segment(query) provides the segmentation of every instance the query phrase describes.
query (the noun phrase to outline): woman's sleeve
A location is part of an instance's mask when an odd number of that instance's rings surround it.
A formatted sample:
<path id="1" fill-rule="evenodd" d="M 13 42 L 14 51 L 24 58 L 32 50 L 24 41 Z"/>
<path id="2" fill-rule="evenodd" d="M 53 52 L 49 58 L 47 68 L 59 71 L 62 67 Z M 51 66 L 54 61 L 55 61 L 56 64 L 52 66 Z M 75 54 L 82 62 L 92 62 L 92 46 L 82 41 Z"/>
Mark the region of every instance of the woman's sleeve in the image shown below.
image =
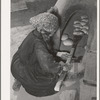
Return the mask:
<path id="1" fill-rule="evenodd" d="M 18 50 L 20 59 L 23 63 L 28 63 L 30 55 L 32 54 L 33 49 L 34 39 L 32 33 L 30 33 L 24 40 L 20 46 Z"/>
<path id="2" fill-rule="evenodd" d="M 41 42 L 37 42 L 36 45 L 35 50 L 37 58 L 42 69 L 47 72 L 54 73 L 58 73 L 59 71 L 60 69 L 61 71 L 61 68 L 58 62 L 56 62 L 52 54 L 49 53 L 46 47 L 46 45 L 45 45 Z"/>

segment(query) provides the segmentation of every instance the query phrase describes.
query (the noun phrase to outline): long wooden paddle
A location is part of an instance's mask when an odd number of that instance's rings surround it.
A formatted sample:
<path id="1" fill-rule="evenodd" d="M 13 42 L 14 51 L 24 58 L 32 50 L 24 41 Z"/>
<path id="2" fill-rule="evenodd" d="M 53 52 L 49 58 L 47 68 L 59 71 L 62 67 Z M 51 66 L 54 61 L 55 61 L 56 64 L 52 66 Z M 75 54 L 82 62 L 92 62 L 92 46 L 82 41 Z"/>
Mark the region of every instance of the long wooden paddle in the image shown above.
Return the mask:
<path id="1" fill-rule="evenodd" d="M 72 48 L 70 52 L 70 57 L 68 57 L 68 60 L 67 58 L 66 64 L 70 65 L 71 61 L 76 49 L 77 45 L 81 39 L 83 35 L 74 35 L 73 40 L 73 44 Z M 62 72 L 59 78 L 57 83 L 56 84 L 54 89 L 55 91 L 59 91 L 64 80 L 65 79 L 68 72 L 69 71 L 62 71 Z"/>

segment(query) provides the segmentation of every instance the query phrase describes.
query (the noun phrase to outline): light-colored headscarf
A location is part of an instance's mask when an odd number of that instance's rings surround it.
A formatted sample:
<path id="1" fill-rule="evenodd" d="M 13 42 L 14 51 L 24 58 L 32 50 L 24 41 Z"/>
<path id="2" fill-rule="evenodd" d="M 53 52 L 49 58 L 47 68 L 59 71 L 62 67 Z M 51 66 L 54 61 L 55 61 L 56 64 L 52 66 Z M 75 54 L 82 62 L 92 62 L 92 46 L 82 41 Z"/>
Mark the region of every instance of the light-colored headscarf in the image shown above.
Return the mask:
<path id="1" fill-rule="evenodd" d="M 55 15 L 47 12 L 39 14 L 38 15 L 33 17 L 30 19 L 30 21 L 31 25 L 32 23 L 33 29 L 36 29 L 36 27 L 38 31 L 39 31 L 40 33 L 41 29 L 46 31 L 50 33 L 52 33 L 56 32 L 59 26 L 58 19 Z"/>

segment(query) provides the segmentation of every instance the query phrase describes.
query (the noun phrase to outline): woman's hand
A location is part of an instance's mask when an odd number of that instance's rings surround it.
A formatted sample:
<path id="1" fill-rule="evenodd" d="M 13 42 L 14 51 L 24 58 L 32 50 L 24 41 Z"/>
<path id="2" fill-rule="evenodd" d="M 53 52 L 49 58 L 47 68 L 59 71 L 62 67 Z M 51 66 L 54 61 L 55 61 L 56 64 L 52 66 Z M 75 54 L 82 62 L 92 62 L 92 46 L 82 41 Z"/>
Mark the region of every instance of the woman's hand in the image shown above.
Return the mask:
<path id="1" fill-rule="evenodd" d="M 67 61 L 67 59 L 72 55 L 68 54 L 62 54 L 61 57 L 62 59 Z"/>
<path id="2" fill-rule="evenodd" d="M 68 71 L 72 68 L 72 64 L 68 65 L 69 64 L 62 62 L 64 61 L 60 61 L 59 63 L 60 65 L 63 69 L 63 71 Z"/>

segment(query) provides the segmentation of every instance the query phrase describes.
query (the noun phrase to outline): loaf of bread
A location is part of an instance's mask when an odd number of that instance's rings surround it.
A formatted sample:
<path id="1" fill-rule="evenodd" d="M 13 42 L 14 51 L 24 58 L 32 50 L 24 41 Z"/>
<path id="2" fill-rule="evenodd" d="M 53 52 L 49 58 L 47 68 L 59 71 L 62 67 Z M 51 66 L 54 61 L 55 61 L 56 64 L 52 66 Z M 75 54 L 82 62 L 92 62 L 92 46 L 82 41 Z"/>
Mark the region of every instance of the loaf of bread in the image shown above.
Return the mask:
<path id="1" fill-rule="evenodd" d="M 72 46 L 73 45 L 73 41 L 70 39 L 66 39 L 68 40 L 64 40 L 63 43 L 65 46 Z"/>

